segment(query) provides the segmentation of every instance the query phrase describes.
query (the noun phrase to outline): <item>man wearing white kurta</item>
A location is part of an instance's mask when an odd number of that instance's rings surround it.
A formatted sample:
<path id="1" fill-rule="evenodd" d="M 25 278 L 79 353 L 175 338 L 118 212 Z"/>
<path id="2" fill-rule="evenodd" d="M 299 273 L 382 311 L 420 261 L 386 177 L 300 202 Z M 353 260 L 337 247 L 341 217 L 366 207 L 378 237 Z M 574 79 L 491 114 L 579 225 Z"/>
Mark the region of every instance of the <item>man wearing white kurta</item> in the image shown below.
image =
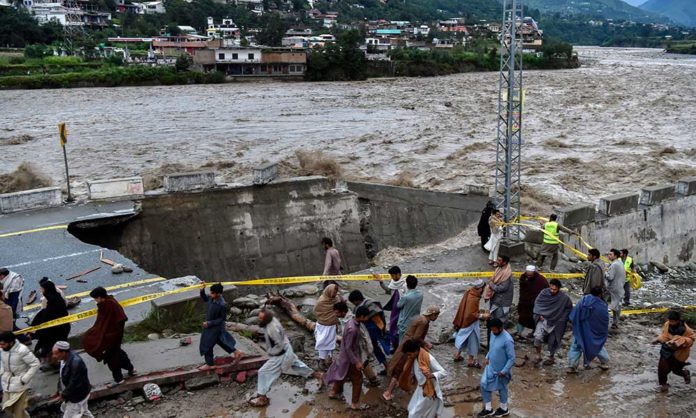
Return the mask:
<path id="1" fill-rule="evenodd" d="M 416 341 L 411 340 L 404 343 L 403 350 L 405 353 L 414 352 L 419 352 L 418 356 L 413 361 L 412 367 L 417 386 L 408 405 L 409 418 L 434 418 L 440 415 L 444 408 L 444 400 L 440 384 L 440 380 L 448 375 L 446 372 L 433 356 L 419 345 Z M 431 380 L 434 391 L 433 396 L 426 396 L 424 389 Z M 427 356 L 428 362 L 428 370 L 423 370 L 423 363 L 418 361 L 420 356 Z"/>

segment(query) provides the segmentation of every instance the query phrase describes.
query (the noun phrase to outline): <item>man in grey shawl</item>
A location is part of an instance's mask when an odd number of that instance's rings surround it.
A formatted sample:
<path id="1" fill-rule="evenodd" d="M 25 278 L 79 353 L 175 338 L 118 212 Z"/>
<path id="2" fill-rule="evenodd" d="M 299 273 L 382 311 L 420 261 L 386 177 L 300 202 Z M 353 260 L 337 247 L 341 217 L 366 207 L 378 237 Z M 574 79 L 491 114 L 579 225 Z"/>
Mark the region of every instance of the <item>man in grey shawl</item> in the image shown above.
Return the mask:
<path id="1" fill-rule="evenodd" d="M 611 329 L 617 329 L 619 321 L 624 293 L 624 284 L 626 280 L 626 272 L 623 262 L 620 257 L 620 251 L 616 249 L 611 249 L 607 256 L 611 263 L 606 274 L 607 289 L 610 299 L 609 304 L 609 308 L 612 312 L 612 320 Z"/>
<path id="2" fill-rule="evenodd" d="M 311 369 L 301 361 L 296 356 L 281 324 L 273 315 L 271 311 L 267 309 L 262 309 L 258 315 L 260 324 L 264 329 L 266 349 L 269 359 L 258 371 L 257 396 L 249 400 L 249 404 L 256 407 L 264 407 L 269 404 L 269 400 L 267 396 L 272 384 L 281 374 L 285 374 L 299 376 L 307 378 L 312 377 L 321 380 L 322 374 Z"/>
<path id="3" fill-rule="evenodd" d="M 549 353 L 549 358 L 542 364 L 547 365 L 551 365 L 555 363 L 555 354 L 560 346 L 573 305 L 571 300 L 568 295 L 560 291 L 562 285 L 558 279 L 552 279 L 549 283 L 549 288 L 543 289 L 536 298 L 533 313 L 536 323 L 536 327 L 534 333 L 534 344 L 537 355 L 535 361 L 536 365 L 542 361 L 541 350 L 543 342 L 547 342 Z"/>
<path id="4" fill-rule="evenodd" d="M 588 252 L 587 258 L 590 263 L 586 272 L 583 287 L 583 295 L 589 295 L 593 289 L 598 287 L 604 290 L 606 289 L 604 274 L 604 263 L 601 259 L 599 250 L 595 249 L 590 249 Z"/>

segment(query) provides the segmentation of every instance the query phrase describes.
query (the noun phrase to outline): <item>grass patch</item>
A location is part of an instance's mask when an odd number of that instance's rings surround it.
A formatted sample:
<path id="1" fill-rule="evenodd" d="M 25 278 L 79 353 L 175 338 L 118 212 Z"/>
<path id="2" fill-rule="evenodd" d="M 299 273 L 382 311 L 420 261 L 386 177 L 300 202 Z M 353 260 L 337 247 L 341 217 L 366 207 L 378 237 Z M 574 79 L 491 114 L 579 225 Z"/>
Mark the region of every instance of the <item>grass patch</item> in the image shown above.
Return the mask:
<path id="1" fill-rule="evenodd" d="M 160 334 L 165 330 L 171 330 L 175 333 L 182 334 L 197 333 L 201 331 L 201 325 L 204 319 L 197 306 L 197 301 L 188 301 L 182 308 L 172 310 L 168 309 L 152 310 L 145 319 L 133 326 L 127 328 L 124 337 L 124 342 L 148 341 L 148 334 L 156 333 Z"/>

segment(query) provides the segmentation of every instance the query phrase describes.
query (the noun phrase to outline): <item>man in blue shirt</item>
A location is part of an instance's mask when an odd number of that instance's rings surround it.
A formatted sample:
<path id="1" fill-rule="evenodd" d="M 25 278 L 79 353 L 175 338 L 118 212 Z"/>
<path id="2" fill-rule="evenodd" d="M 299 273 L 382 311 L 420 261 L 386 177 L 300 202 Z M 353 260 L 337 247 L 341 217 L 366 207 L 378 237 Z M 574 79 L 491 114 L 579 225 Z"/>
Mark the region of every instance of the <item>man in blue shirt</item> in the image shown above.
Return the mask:
<path id="1" fill-rule="evenodd" d="M 497 318 L 488 319 L 487 328 L 491 330 L 491 340 L 489 346 L 489 351 L 484 362 L 486 366 L 480 380 L 480 388 L 482 397 L 485 404 L 484 409 L 476 416 L 481 417 L 501 417 L 509 415 L 508 400 L 508 386 L 511 379 L 511 371 L 515 361 L 514 341 L 511 335 L 503 329 L 503 321 Z M 500 406 L 494 412 L 492 406 L 492 395 L 494 391 L 499 391 L 500 401 Z"/>
<path id="2" fill-rule="evenodd" d="M 205 288 L 201 289 L 200 296 L 203 301 L 207 303 L 208 307 L 206 321 L 202 323 L 203 329 L 200 341 L 200 354 L 204 356 L 206 364 L 198 369 L 205 370 L 214 368 L 214 356 L 213 352 L 215 345 L 218 345 L 229 354 L 234 354 L 234 363 L 240 362 L 242 356 L 242 352 L 236 349 L 236 340 L 225 330 L 225 323 L 227 312 L 227 306 L 223 297 L 223 287 L 219 282 L 211 286 L 210 291 L 210 295 L 206 295 Z"/>

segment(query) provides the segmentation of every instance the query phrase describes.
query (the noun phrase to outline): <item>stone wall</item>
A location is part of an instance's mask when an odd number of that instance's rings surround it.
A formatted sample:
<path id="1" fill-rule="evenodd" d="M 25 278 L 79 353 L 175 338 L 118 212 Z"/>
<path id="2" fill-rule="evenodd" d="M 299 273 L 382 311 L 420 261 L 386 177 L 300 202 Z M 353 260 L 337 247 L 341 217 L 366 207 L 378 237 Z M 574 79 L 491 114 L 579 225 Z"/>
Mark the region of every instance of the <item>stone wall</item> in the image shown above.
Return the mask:
<path id="1" fill-rule="evenodd" d="M 683 179 L 676 185 L 663 185 L 644 188 L 638 193 L 608 196 L 600 199 L 600 213 L 595 213 L 588 209 L 588 205 L 578 205 L 559 209 L 561 223 L 575 230 L 579 230 L 589 243 L 599 249 L 603 254 L 612 248 L 626 248 L 637 262 L 642 263 L 657 261 L 667 264 L 677 265 L 696 260 L 696 187 L 691 187 L 692 182 L 696 185 L 696 179 Z M 567 238 L 568 243 L 586 251 L 575 238 Z"/>
<path id="2" fill-rule="evenodd" d="M 484 194 L 474 194 L 449 193 L 367 183 L 349 182 L 348 189 L 357 194 L 360 202 L 361 220 L 361 230 L 365 239 L 367 254 L 370 258 L 384 248 L 392 246 L 405 248 L 436 243 L 454 236 L 478 223 L 481 212 L 489 198 Z"/>

